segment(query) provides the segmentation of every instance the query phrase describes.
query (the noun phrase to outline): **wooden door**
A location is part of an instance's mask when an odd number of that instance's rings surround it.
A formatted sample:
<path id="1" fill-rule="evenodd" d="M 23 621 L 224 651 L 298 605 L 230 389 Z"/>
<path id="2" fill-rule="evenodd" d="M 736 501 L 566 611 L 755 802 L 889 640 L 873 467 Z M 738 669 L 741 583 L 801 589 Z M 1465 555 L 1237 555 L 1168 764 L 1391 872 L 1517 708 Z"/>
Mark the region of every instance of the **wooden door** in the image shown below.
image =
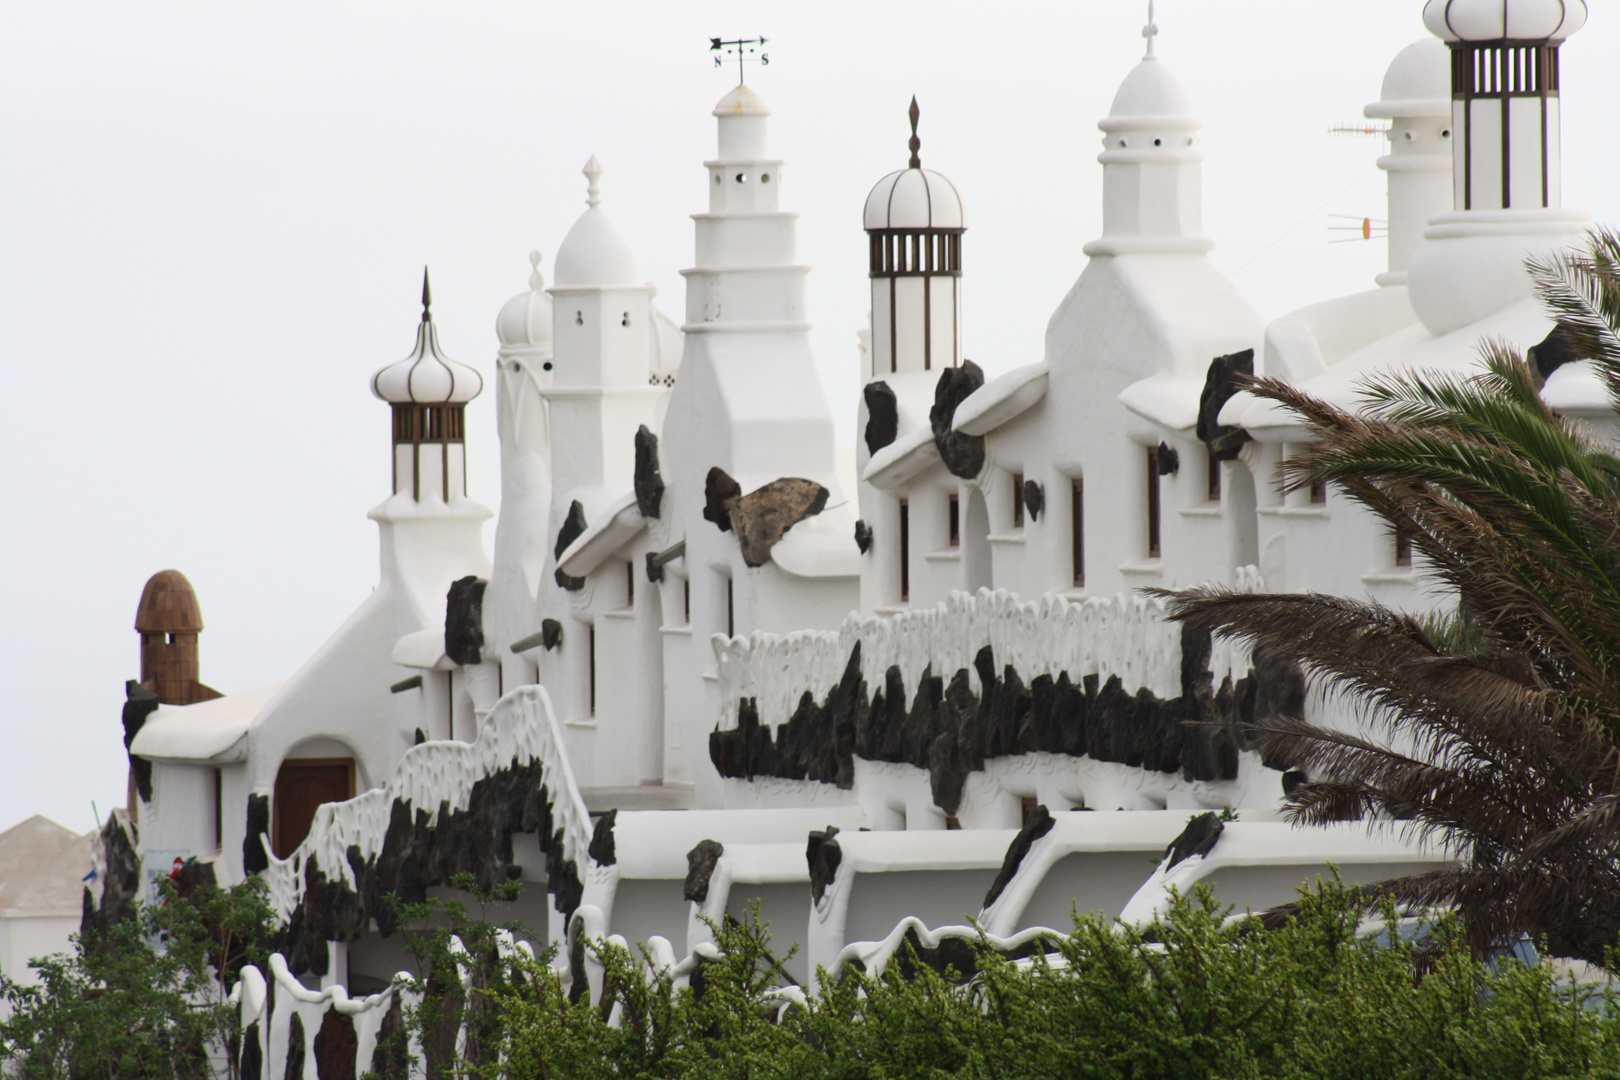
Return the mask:
<path id="1" fill-rule="evenodd" d="M 298 759 L 285 761 L 278 772 L 274 794 L 273 848 L 278 858 L 287 858 L 307 836 L 317 808 L 324 803 L 345 801 L 353 796 L 354 761 L 350 758 L 324 759 Z"/>

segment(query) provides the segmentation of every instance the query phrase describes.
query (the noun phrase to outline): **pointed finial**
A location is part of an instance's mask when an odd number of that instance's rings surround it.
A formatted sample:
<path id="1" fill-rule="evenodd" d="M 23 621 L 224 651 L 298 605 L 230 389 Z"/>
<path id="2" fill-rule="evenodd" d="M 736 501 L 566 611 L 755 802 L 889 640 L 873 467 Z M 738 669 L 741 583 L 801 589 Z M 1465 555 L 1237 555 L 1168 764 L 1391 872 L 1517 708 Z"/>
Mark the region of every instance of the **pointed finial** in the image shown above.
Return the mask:
<path id="1" fill-rule="evenodd" d="M 1159 30 L 1154 20 L 1154 7 L 1153 0 L 1149 0 L 1148 7 L 1148 21 L 1141 32 L 1146 42 L 1146 49 L 1145 58 L 1152 58 L 1154 54 L 1154 38 L 1158 35 Z"/>
<path id="2" fill-rule="evenodd" d="M 917 128 L 920 112 L 916 98 L 913 95 L 908 112 L 911 128 L 911 136 L 909 142 L 910 155 L 909 168 L 920 168 L 919 152 L 920 148 L 920 140 L 917 134 Z"/>
<path id="3" fill-rule="evenodd" d="M 582 169 L 583 174 L 588 178 L 587 201 L 588 207 L 593 209 L 598 207 L 601 201 L 599 187 L 599 180 L 604 171 L 593 154 Z"/>
<path id="4" fill-rule="evenodd" d="M 542 253 L 537 249 L 528 254 L 532 270 L 529 282 L 532 291 L 541 291 L 544 287 L 544 279 L 540 269 L 540 264 L 542 260 Z"/>
<path id="5" fill-rule="evenodd" d="M 423 323 L 431 322 L 431 295 L 428 268 L 425 264 L 424 269 L 422 296 L 422 303 L 423 307 L 422 318 Z"/>

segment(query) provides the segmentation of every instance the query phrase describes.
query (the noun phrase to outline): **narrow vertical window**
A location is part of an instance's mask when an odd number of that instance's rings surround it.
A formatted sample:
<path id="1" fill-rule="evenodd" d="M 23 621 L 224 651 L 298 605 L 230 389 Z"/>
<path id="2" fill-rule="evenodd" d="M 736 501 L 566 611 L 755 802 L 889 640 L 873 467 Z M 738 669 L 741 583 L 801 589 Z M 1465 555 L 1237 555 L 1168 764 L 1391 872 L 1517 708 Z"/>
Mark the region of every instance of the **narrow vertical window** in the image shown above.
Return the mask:
<path id="1" fill-rule="evenodd" d="M 726 621 L 728 637 L 735 637 L 734 603 L 733 581 L 728 577 L 726 581 Z"/>
<path id="2" fill-rule="evenodd" d="M 1327 485 L 1325 481 L 1313 481 L 1309 486 L 1309 503 L 1315 505 L 1324 505 L 1327 501 Z"/>
<path id="3" fill-rule="evenodd" d="M 1083 478 L 1072 478 L 1071 518 L 1071 544 L 1073 583 L 1075 587 L 1083 587 L 1085 583 L 1084 544 L 1084 513 Z"/>
<path id="4" fill-rule="evenodd" d="M 899 557 L 900 561 L 900 600 L 904 602 L 909 600 L 909 501 L 902 498 L 899 502 L 900 543 Z"/>
<path id="5" fill-rule="evenodd" d="M 690 578 L 684 578 L 682 583 L 683 615 L 684 625 L 690 625 L 691 621 L 691 606 L 690 608 L 691 595 Z"/>
<path id="6" fill-rule="evenodd" d="M 1013 474 L 1013 511 L 1012 520 L 1014 529 L 1025 527 L 1025 511 L 1023 497 L 1023 492 L 1025 481 L 1024 474 L 1020 472 Z"/>
<path id="7" fill-rule="evenodd" d="M 1411 567 L 1413 559 L 1413 553 L 1412 534 L 1408 528 L 1397 526 L 1395 532 L 1395 566 L 1400 567 Z"/>
<path id="8" fill-rule="evenodd" d="M 1222 486 L 1221 463 L 1212 451 L 1207 454 L 1207 495 L 1208 501 L 1220 503 L 1222 494 Z"/>
<path id="9" fill-rule="evenodd" d="M 597 678 L 596 633 L 594 624 L 589 624 L 588 633 L 589 686 L 588 690 L 589 702 L 589 715 L 595 716 L 597 709 Z"/>
<path id="10" fill-rule="evenodd" d="M 631 561 L 625 564 L 626 574 L 627 595 L 626 606 L 633 609 L 635 602 L 635 563 Z"/>
<path id="11" fill-rule="evenodd" d="M 949 498 L 949 517 L 948 528 L 949 546 L 954 548 L 960 546 L 960 514 L 959 499 L 957 495 L 953 494 Z"/>
<path id="12" fill-rule="evenodd" d="M 1157 447 L 1151 447 L 1146 450 L 1147 480 L 1146 496 L 1148 553 L 1148 558 L 1159 558 L 1161 553 L 1160 536 L 1160 485 L 1158 451 Z"/>
<path id="13" fill-rule="evenodd" d="M 215 767 L 212 771 L 213 789 L 213 802 L 214 850 L 218 852 L 223 851 L 223 795 L 222 770 Z"/>

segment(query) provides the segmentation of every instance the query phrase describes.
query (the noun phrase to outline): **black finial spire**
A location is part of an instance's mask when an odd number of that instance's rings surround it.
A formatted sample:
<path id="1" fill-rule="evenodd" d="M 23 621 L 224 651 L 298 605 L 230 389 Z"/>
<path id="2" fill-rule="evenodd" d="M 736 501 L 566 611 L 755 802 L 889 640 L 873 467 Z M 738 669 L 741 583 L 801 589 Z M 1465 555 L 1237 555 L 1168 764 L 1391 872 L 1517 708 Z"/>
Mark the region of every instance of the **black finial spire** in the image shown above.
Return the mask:
<path id="1" fill-rule="evenodd" d="M 422 318 L 423 323 L 431 322 L 431 294 L 429 280 L 428 269 L 425 264 L 424 271 L 422 294 L 422 303 L 423 307 Z"/>
<path id="2" fill-rule="evenodd" d="M 920 112 L 915 96 L 912 97 L 908 113 L 911 127 L 911 136 L 909 142 L 910 155 L 909 168 L 920 168 L 919 152 L 921 143 L 917 133 L 917 128 Z"/>

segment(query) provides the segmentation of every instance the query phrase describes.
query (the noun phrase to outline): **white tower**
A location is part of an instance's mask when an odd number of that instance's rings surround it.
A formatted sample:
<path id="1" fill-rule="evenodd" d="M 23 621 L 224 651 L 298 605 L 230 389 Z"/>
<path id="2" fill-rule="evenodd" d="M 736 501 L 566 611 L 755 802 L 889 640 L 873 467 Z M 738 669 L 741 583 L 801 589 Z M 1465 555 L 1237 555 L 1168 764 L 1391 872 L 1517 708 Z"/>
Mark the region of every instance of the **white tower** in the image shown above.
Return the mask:
<path id="1" fill-rule="evenodd" d="M 909 112 L 911 123 L 909 168 L 888 174 L 871 190 L 865 205 L 864 226 L 869 238 L 869 267 L 873 340 L 869 370 L 863 373 L 863 379 L 882 379 L 887 375 L 955 366 L 961 362 L 960 309 L 961 244 L 965 223 L 960 194 L 944 176 L 919 166 L 918 105 L 913 97 Z"/>
<path id="2" fill-rule="evenodd" d="M 1408 266 L 1430 218 L 1447 210 L 1452 204 L 1452 159 L 1453 121 L 1450 94 L 1450 57 L 1444 45 L 1428 37 L 1403 49 L 1392 61 L 1382 81 L 1380 100 L 1364 108 L 1366 118 L 1390 120 L 1389 151 L 1376 162 L 1386 174 L 1388 187 L 1387 270 L 1376 278 L 1380 286 L 1404 285 Z"/>
<path id="3" fill-rule="evenodd" d="M 511 652 L 509 645 L 536 632 L 541 620 L 537 605 L 550 543 L 549 525 L 552 487 L 549 413 L 543 395 L 553 382 L 553 304 L 540 269 L 540 251 L 530 254 L 531 272 L 528 290 L 513 297 L 501 308 L 495 327 L 500 344 L 496 362 L 497 421 L 501 452 L 501 507 L 494 538 L 494 567 L 484 606 L 486 640 L 502 663 L 505 686 L 512 687 L 534 680 L 533 662 Z"/>

